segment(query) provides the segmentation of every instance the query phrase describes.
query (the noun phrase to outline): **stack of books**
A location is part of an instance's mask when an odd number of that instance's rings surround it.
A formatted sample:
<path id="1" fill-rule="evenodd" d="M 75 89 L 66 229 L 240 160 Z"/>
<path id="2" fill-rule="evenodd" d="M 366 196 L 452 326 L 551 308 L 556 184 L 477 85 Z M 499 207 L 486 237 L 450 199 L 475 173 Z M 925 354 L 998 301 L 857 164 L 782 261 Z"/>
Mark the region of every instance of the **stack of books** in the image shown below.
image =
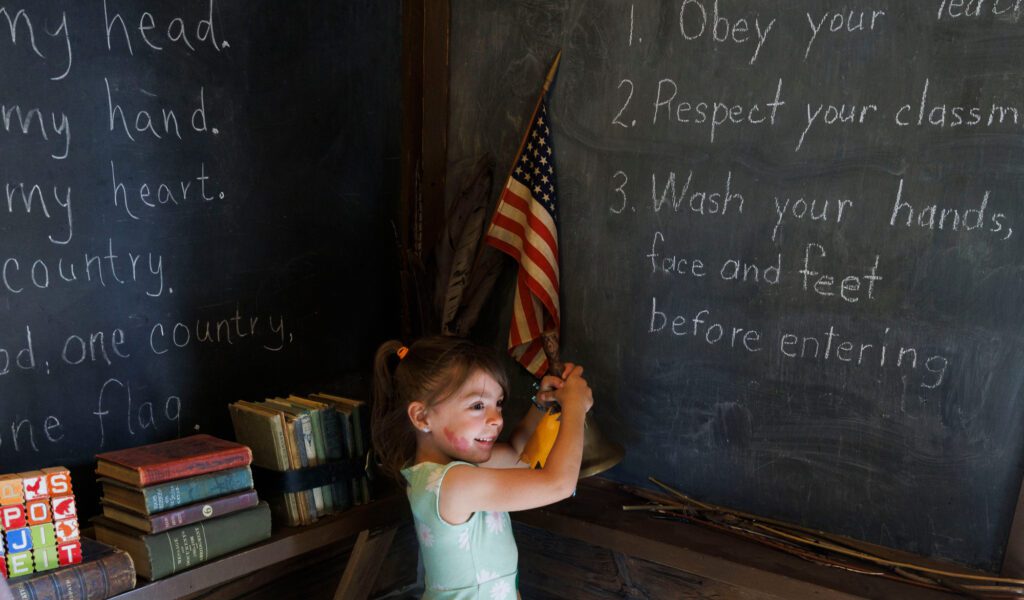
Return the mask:
<path id="1" fill-rule="evenodd" d="M 290 471 L 348 459 L 361 471 L 349 480 L 328 484 L 309 490 L 290 492 L 268 497 L 275 515 L 283 522 L 291 526 L 314 523 L 319 517 L 370 501 L 369 481 L 362 472 L 369 444 L 369 414 L 364 402 L 330 394 L 320 393 L 307 396 L 292 395 L 286 398 L 273 398 L 260 402 L 239 401 L 229 406 L 237 441 L 252 447 L 253 465 L 274 471 Z"/>
<path id="2" fill-rule="evenodd" d="M 150 580 L 156 580 L 270 537 L 271 523 L 269 505 L 259 501 L 253 486 L 251 469 L 252 453 L 247 446 L 206 435 L 195 435 L 180 439 L 97 455 L 97 472 L 102 489 L 102 515 L 92 519 L 97 539 L 127 551 L 134 561 L 137 573 Z"/>

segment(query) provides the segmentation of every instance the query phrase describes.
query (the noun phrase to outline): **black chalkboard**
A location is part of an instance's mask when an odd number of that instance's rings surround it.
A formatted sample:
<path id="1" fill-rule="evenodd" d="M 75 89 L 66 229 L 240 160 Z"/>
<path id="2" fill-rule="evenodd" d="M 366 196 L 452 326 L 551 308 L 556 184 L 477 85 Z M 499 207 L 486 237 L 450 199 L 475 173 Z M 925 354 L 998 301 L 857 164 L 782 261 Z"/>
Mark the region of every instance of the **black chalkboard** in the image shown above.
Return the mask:
<path id="1" fill-rule="evenodd" d="M 103 0 L 92 2 L 0 2 L 0 234 L 0 473 L 58 464 L 70 465 L 81 504 L 96 502 L 91 475 L 95 453 L 202 431 L 232 436 L 225 405 L 235 400 L 287 393 L 314 382 L 361 381 L 348 375 L 367 372 L 375 344 L 398 328 L 392 217 L 397 200 L 399 125 L 399 1 L 322 2 L 197 0 L 153 3 Z"/>
<path id="2" fill-rule="evenodd" d="M 1020 61 L 1022 7 L 1004 3 L 922 2 L 828 3 L 790 0 L 770 3 L 734 0 L 595 1 L 567 0 L 556 2 L 460 2 L 453 5 L 450 181 L 485 150 L 509 166 L 549 63 L 560 48 L 563 60 L 550 99 L 560 203 L 564 355 L 584 364 L 597 397 L 595 413 L 607 432 L 627 446 L 627 458 L 611 477 L 639 484 L 652 475 L 698 498 L 926 555 L 998 571 L 1021 481 L 1024 431 L 1021 362 L 1024 357 L 1024 219 L 1020 199 L 1024 186 L 1024 67 Z"/>

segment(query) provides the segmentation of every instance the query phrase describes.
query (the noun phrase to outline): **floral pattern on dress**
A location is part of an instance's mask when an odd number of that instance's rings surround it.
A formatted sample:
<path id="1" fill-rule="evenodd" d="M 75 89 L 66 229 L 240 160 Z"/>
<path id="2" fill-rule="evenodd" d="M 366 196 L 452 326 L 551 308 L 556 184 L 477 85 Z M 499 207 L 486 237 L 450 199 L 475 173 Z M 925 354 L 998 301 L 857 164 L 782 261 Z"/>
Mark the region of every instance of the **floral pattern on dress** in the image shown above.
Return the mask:
<path id="1" fill-rule="evenodd" d="M 423 523 L 419 523 L 417 526 L 417 534 L 421 544 L 428 548 L 433 546 L 434 541 L 433 532 L 429 526 Z"/>
<path id="2" fill-rule="evenodd" d="M 506 600 L 512 597 L 513 591 L 511 585 L 507 579 L 500 580 L 490 589 L 490 600 Z"/>
<path id="3" fill-rule="evenodd" d="M 504 532 L 505 526 L 505 513 L 497 512 L 485 512 L 485 518 L 488 531 L 493 534 L 500 534 Z"/>
<path id="4" fill-rule="evenodd" d="M 462 550 L 466 551 L 470 550 L 470 532 L 468 529 L 460 532 L 458 540 L 458 547 Z"/>

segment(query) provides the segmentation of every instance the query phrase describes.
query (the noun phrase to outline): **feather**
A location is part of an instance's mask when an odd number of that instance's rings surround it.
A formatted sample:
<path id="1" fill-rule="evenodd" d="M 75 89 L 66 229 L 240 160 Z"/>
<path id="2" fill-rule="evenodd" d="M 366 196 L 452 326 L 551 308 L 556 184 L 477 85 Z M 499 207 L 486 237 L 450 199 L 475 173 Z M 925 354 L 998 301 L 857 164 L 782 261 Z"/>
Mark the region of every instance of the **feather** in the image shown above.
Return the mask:
<path id="1" fill-rule="evenodd" d="M 478 318 L 506 263 L 504 254 L 489 246 L 485 245 L 480 251 L 478 259 L 473 269 L 468 286 L 464 293 L 453 323 L 450 327 L 454 335 L 466 337 L 477 322 Z"/>
<path id="2" fill-rule="evenodd" d="M 494 159 L 488 154 L 478 159 L 471 172 L 453 202 L 446 217 L 445 226 L 434 253 L 434 263 L 436 280 L 433 299 L 436 313 L 439 318 L 444 314 L 456 254 L 463 243 L 463 232 L 469 222 L 481 206 L 486 207 L 493 177 Z"/>

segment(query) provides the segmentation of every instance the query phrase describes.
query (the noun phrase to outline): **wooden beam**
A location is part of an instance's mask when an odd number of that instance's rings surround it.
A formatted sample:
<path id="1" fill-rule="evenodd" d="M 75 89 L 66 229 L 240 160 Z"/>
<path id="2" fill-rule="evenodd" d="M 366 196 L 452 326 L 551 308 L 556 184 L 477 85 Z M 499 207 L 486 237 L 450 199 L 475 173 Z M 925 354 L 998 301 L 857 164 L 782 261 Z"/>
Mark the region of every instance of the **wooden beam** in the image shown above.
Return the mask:
<path id="1" fill-rule="evenodd" d="M 443 231 L 446 209 L 447 142 L 449 106 L 449 47 L 451 12 L 449 0 L 427 0 L 424 5 L 423 26 L 423 69 L 422 73 L 423 89 L 422 116 L 422 230 L 423 258 L 428 259 Z"/>
<path id="2" fill-rule="evenodd" d="M 1002 577 L 1019 578 L 1024 578 L 1024 482 L 1022 482 L 1016 507 L 1005 550 L 1001 573 Z"/>

